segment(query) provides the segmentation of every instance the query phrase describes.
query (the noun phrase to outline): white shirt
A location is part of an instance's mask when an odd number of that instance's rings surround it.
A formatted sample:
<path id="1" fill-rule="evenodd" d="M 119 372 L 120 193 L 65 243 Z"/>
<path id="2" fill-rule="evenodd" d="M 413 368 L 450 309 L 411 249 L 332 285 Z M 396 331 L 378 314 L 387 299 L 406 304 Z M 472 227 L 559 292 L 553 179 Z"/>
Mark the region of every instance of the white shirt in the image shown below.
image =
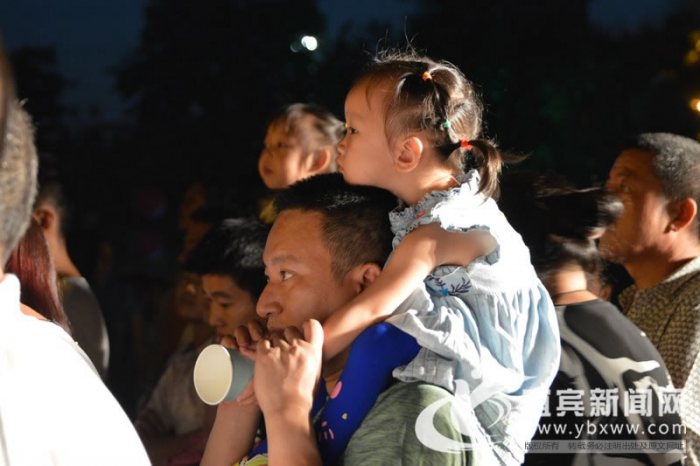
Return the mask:
<path id="1" fill-rule="evenodd" d="M 15 276 L 7 274 L 0 281 L 0 466 L 89 465 L 150 465 L 147 455 L 130 421 L 116 400 L 103 383 L 85 354 L 64 330 L 55 324 L 24 315 L 20 310 L 19 300 L 20 292 L 19 282 Z"/>

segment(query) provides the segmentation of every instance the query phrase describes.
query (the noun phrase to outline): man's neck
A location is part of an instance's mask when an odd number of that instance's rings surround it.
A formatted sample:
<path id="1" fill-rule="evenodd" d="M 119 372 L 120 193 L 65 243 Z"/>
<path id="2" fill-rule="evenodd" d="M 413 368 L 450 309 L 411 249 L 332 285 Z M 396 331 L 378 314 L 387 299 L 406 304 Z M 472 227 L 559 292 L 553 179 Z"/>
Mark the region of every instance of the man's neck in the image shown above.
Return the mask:
<path id="1" fill-rule="evenodd" d="M 662 256 L 643 258 L 636 261 L 630 261 L 624 264 L 625 268 L 634 281 L 638 289 L 643 290 L 651 287 L 661 282 L 670 276 L 676 271 L 700 255 L 700 245 L 696 244 L 685 248 L 676 248 L 668 254 Z"/>

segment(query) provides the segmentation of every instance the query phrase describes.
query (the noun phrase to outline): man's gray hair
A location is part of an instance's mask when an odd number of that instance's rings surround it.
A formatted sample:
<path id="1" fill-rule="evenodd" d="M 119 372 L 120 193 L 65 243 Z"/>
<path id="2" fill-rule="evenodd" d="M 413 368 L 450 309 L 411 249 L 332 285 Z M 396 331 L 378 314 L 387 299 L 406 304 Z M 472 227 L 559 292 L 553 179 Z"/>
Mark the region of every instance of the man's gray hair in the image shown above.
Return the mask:
<path id="1" fill-rule="evenodd" d="M 0 260 L 0 270 L 24 233 L 31 217 L 33 203 L 36 193 L 38 161 L 34 141 L 34 133 L 31 119 L 18 102 L 14 101 L 8 106 L 6 130 L 2 153 L 0 155 Z"/>
<path id="2" fill-rule="evenodd" d="M 695 199 L 700 205 L 700 143 L 690 138 L 670 133 L 645 133 L 637 136 L 636 140 L 632 147 L 649 152 L 653 155 L 653 166 L 655 173 L 662 183 L 663 192 L 668 199 L 675 200 L 689 197 Z"/>

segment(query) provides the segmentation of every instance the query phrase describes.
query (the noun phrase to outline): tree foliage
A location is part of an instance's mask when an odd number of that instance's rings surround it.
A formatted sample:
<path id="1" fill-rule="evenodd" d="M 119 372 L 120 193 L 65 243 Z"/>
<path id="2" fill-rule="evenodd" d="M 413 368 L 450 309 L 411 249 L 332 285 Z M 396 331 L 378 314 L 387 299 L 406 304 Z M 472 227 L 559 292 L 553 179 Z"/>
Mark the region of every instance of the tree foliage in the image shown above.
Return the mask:
<path id="1" fill-rule="evenodd" d="M 323 29 L 322 19 L 313 1 L 247 1 L 215 0 L 203 2 L 184 0 L 151 0 L 146 8 L 144 29 L 139 47 L 117 67 L 116 88 L 130 101 L 134 127 L 133 152 L 138 154 L 135 168 L 152 172 L 157 167 L 171 166 L 175 174 L 187 177 L 204 172 L 225 173 L 230 182 L 249 183 L 256 173 L 256 162 L 265 128 L 263 123 L 278 107 L 287 102 L 307 99 L 316 83 L 315 64 L 310 53 L 291 53 L 290 45 L 304 34 L 320 34 Z"/>

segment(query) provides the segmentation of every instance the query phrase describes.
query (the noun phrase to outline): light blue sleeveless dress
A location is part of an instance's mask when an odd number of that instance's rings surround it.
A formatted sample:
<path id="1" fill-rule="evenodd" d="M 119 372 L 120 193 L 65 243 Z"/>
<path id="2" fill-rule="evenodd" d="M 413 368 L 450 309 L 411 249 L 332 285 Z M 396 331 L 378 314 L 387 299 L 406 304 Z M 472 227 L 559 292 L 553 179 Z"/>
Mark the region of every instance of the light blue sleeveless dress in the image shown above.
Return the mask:
<path id="1" fill-rule="evenodd" d="M 415 338 L 422 348 L 410 364 L 394 369 L 393 376 L 404 381 L 423 381 L 441 386 L 455 393 L 459 406 L 454 412 L 456 419 L 473 439 L 485 439 L 486 446 L 472 445 L 467 448 L 490 448 L 503 464 L 514 465 L 523 462 L 525 443 L 532 438 L 542 411 L 550 384 L 558 369 L 560 345 L 556 314 L 551 300 L 532 267 L 528 250 L 519 234 L 513 230 L 493 200 L 478 193 L 479 175 L 473 170 L 459 177 L 460 186 L 444 191 L 430 193 L 418 204 L 392 212 L 390 216 L 395 248 L 408 233 L 422 225 L 437 223 L 446 231 L 465 232 L 472 230 L 487 230 L 498 242 L 497 250 L 465 267 L 441 266 L 425 279 L 425 288 L 417 290 L 387 321 Z M 417 431 L 424 428 L 416 424 Z"/>

